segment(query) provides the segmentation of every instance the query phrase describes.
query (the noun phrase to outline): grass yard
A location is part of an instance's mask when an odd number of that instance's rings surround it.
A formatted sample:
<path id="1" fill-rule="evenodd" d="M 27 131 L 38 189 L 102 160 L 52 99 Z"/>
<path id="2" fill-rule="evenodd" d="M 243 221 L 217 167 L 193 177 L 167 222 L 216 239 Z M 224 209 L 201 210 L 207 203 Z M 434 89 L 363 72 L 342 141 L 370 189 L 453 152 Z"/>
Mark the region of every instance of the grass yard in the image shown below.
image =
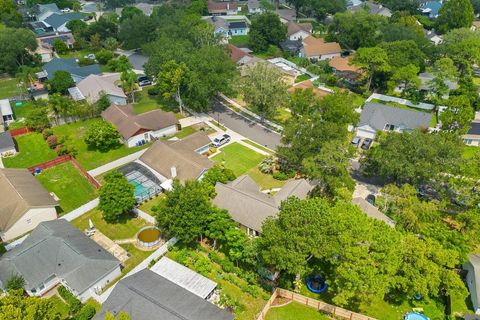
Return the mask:
<path id="1" fill-rule="evenodd" d="M 256 148 L 273 155 L 275 152 L 263 146 L 252 141 L 248 139 L 243 139 L 242 141 Z"/>
<path id="2" fill-rule="evenodd" d="M 113 240 L 126 239 L 134 237 L 137 232 L 143 227 L 149 225 L 146 221 L 140 218 L 135 218 L 132 216 L 124 216 L 119 222 L 115 223 L 108 223 L 103 219 L 102 212 L 98 209 L 94 209 L 72 221 L 72 224 L 79 229 L 83 231 L 89 227 L 89 219 L 91 219 L 96 229 L 108 237 Z"/>
<path id="3" fill-rule="evenodd" d="M 53 309 L 60 314 L 60 319 L 68 319 L 69 317 L 70 308 L 68 304 L 62 301 L 60 297 L 55 295 L 47 299 L 53 304 Z"/>
<path id="4" fill-rule="evenodd" d="M 296 302 L 292 302 L 282 307 L 272 307 L 267 314 L 265 320 L 294 320 L 298 319 L 319 320 L 325 320 L 330 319 L 315 309 Z"/>
<path id="5" fill-rule="evenodd" d="M 45 188 L 50 192 L 54 192 L 60 199 L 59 203 L 62 212 L 67 213 L 96 198 L 97 194 L 96 190 L 71 162 L 67 162 L 45 170 L 41 174 L 36 176 L 36 177 Z"/>
<path id="6" fill-rule="evenodd" d="M 233 36 L 229 39 L 228 43 L 237 46 L 247 46 L 249 41 L 249 36 L 247 35 L 241 35 L 237 36 Z"/>
<path id="7" fill-rule="evenodd" d="M 152 96 L 148 94 L 148 89 L 151 87 L 143 87 L 142 91 L 137 91 L 135 94 L 135 104 L 133 104 L 134 109 L 137 114 L 139 114 L 158 109 L 165 111 L 171 111 L 176 112 L 177 118 L 182 118 L 181 114 L 177 113 L 178 109 L 174 102 L 166 101 L 159 96 Z"/>
<path id="8" fill-rule="evenodd" d="M 14 78 L 9 78 L 11 79 L 1 79 L 0 82 L 0 99 L 3 99 L 10 98 L 16 95 L 21 94 L 26 92 L 22 86 L 18 86 L 18 80 Z"/>
<path id="9" fill-rule="evenodd" d="M 104 152 L 97 150 L 90 149 L 84 141 L 83 137 L 89 125 L 97 121 L 104 121 L 98 118 L 96 119 L 91 119 L 63 125 L 52 128 L 54 133 L 59 139 L 66 138 L 66 144 L 73 145 L 77 151 L 76 158 L 86 170 L 90 170 L 143 149 L 148 147 L 151 144 L 146 144 L 140 147 L 127 148 L 124 144 L 120 144 L 117 148 Z"/>
<path id="10" fill-rule="evenodd" d="M 165 194 L 162 193 L 157 196 L 157 197 L 142 204 L 138 207 L 141 210 L 153 216 L 155 215 L 155 214 L 152 209 L 153 207 L 157 206 L 164 201 L 165 197 Z"/>
<path id="11" fill-rule="evenodd" d="M 5 158 L 2 160 L 6 168 L 27 168 L 53 159 L 57 157 L 57 155 L 55 151 L 49 148 L 46 142 L 41 134 L 37 133 L 31 133 L 29 134 L 23 135 L 16 138 L 15 139 L 18 145 L 18 149 L 19 153 L 13 157 Z"/>
<path id="12" fill-rule="evenodd" d="M 221 153 L 213 157 L 212 160 L 218 163 L 224 163 L 225 166 L 233 171 L 237 177 L 247 173 L 259 185 L 261 189 L 266 189 L 277 188 L 282 186 L 287 182 L 274 179 L 271 175 L 261 173 L 258 168 L 258 164 L 266 157 L 238 143 L 233 143 L 220 149 Z"/>
<path id="13" fill-rule="evenodd" d="M 182 139 L 198 131 L 192 126 L 187 126 L 189 127 L 184 127 L 174 136 L 180 139 Z"/>
<path id="14" fill-rule="evenodd" d="M 473 158 L 475 155 L 480 153 L 480 147 L 470 146 L 465 146 L 462 154 L 463 158 L 468 159 Z"/>
<path id="15" fill-rule="evenodd" d="M 122 274 L 126 274 L 130 271 L 154 252 L 155 251 L 145 251 L 137 249 L 133 244 L 123 244 L 120 246 L 124 249 L 131 255 L 129 259 L 125 262 L 124 267 L 122 270 Z"/>
<path id="16" fill-rule="evenodd" d="M 14 104 L 12 104 L 12 109 L 14 113 L 14 116 L 16 120 L 23 118 L 32 110 L 33 110 L 35 106 L 34 106 L 33 102 L 23 102 L 21 106 L 17 106 Z"/>

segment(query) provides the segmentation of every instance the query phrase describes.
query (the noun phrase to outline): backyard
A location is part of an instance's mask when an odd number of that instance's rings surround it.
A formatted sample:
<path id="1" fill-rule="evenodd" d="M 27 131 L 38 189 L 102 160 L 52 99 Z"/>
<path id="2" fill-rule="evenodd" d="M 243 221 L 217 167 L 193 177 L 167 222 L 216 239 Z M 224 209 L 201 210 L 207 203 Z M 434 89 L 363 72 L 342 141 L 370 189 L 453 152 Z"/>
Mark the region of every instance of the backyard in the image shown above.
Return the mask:
<path id="1" fill-rule="evenodd" d="M 16 156 L 2 159 L 5 167 L 10 168 L 27 168 L 56 158 L 57 156 L 56 152 L 49 147 L 41 134 L 37 133 L 28 134 L 16 137 L 15 139 L 17 143 L 19 152 Z"/>
<path id="2" fill-rule="evenodd" d="M 262 189 L 280 188 L 287 182 L 274 179 L 271 175 L 260 172 L 258 168 L 259 163 L 266 157 L 238 143 L 233 143 L 220 149 L 220 153 L 212 158 L 212 160 L 225 165 L 225 167 L 231 169 L 237 177 L 247 173 Z"/>
<path id="3" fill-rule="evenodd" d="M 163 193 L 162 193 L 157 196 L 157 197 L 146 202 L 145 202 L 138 207 L 141 210 L 153 216 L 156 214 L 152 211 L 153 207 L 157 206 L 163 202 L 165 198 L 165 194 Z"/>
<path id="4" fill-rule="evenodd" d="M 22 105 L 16 106 L 16 105 L 12 103 L 12 111 L 13 109 L 15 119 L 18 120 L 25 117 L 35 106 L 33 102 L 22 102 Z"/>
<path id="5" fill-rule="evenodd" d="M 140 147 L 127 148 L 124 144 L 119 144 L 118 147 L 104 152 L 98 150 L 90 149 L 84 141 L 83 137 L 89 125 L 90 125 L 97 121 L 104 121 L 97 118 L 58 126 L 53 128 L 53 132 L 59 139 L 59 141 L 66 139 L 65 144 L 73 146 L 77 153 L 75 157 L 86 170 L 90 170 L 143 149 L 150 145 L 146 144 Z"/>
<path id="6" fill-rule="evenodd" d="M 240 35 L 238 36 L 233 36 L 228 40 L 229 44 L 230 44 L 234 45 L 238 47 L 246 46 L 248 45 L 249 37 L 248 35 Z"/>
<path id="7" fill-rule="evenodd" d="M 148 89 L 152 87 L 143 87 L 141 91 L 137 91 L 135 94 L 135 102 L 133 106 L 136 113 L 139 114 L 158 109 L 165 111 L 169 111 L 178 112 L 175 102 L 166 101 L 160 96 L 153 96 L 148 94 Z M 178 113 L 176 113 L 178 119 L 183 117 Z"/>
<path id="8" fill-rule="evenodd" d="M 265 320 L 294 320 L 298 319 L 319 320 L 325 320 L 330 319 L 315 309 L 296 302 L 291 302 L 286 305 L 281 307 L 272 307 L 267 314 Z"/>
<path id="9" fill-rule="evenodd" d="M 91 184 L 79 171 L 71 162 L 67 162 L 42 171 L 43 172 L 35 176 L 45 188 L 47 190 L 54 193 L 60 199 L 59 203 L 61 209 L 61 213 L 67 213 L 96 198 L 97 194 L 96 190 Z"/>
<path id="10" fill-rule="evenodd" d="M 10 98 L 16 95 L 25 93 L 25 91 L 23 87 L 22 86 L 18 86 L 18 80 L 14 78 L 11 78 L 7 79 L 1 79 L 0 82 L 0 99 L 3 99 Z"/>

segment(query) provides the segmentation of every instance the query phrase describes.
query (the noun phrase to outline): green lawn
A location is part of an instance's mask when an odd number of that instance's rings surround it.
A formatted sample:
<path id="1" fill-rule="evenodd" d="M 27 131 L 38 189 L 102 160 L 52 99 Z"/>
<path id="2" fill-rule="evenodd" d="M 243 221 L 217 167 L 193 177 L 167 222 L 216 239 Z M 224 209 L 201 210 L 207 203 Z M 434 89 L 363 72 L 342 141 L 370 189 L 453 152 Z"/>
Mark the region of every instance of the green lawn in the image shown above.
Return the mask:
<path id="1" fill-rule="evenodd" d="M 75 157 L 86 170 L 90 170 L 143 149 L 148 147 L 150 144 L 146 144 L 140 147 L 127 148 L 124 144 L 119 144 L 117 148 L 104 152 L 98 150 L 90 149 L 84 141 L 83 137 L 89 125 L 97 121 L 104 121 L 97 118 L 63 125 L 52 128 L 54 133 L 60 139 L 65 138 L 67 139 L 65 143 L 74 146 L 77 153 Z"/>
<path id="2" fill-rule="evenodd" d="M 148 94 L 148 89 L 151 87 L 143 87 L 142 91 L 135 92 L 135 104 L 133 104 L 135 112 L 139 114 L 154 110 L 159 109 L 166 111 L 178 112 L 178 109 L 175 103 L 170 101 L 166 101 L 159 96 L 152 96 Z M 179 114 L 177 114 L 177 118 L 183 117 Z"/>
<path id="3" fill-rule="evenodd" d="M 5 166 L 5 167 L 22 168 L 27 168 L 44 162 L 56 158 L 57 156 L 56 152 L 49 148 L 42 135 L 38 133 L 32 133 L 20 136 L 16 138 L 19 153 L 15 157 L 5 158 L 2 160 Z"/>
<path id="4" fill-rule="evenodd" d="M 0 82 L 0 99 L 4 99 L 13 97 L 14 96 L 25 92 L 24 88 L 22 86 L 18 87 L 18 80 L 14 78 L 9 78 L 11 79 L 1 79 Z"/>
<path id="5" fill-rule="evenodd" d="M 17 120 L 21 118 L 23 118 L 35 107 L 33 103 L 34 102 L 23 102 L 21 106 L 17 106 L 14 104 L 12 104 L 12 111 L 13 109 L 15 119 Z"/>
<path id="6" fill-rule="evenodd" d="M 299 319 L 312 320 L 325 320 L 330 319 L 315 309 L 296 302 L 291 302 L 285 306 L 279 307 L 272 307 L 267 314 L 265 320 L 295 320 Z"/>
<path id="7" fill-rule="evenodd" d="M 108 223 L 103 219 L 102 212 L 98 209 L 94 209 L 72 221 L 72 224 L 82 231 L 89 227 L 89 219 L 91 219 L 96 229 L 97 229 L 112 240 L 125 239 L 134 237 L 137 232 L 143 227 L 149 225 L 146 221 L 140 218 L 135 218 L 132 216 L 125 216 L 117 223 Z"/>
<path id="8" fill-rule="evenodd" d="M 467 159 L 472 158 L 477 154 L 480 153 L 480 147 L 470 146 L 465 146 L 463 152 L 463 158 Z"/>
<path id="9" fill-rule="evenodd" d="M 163 202 L 165 198 L 165 194 L 161 193 L 163 194 L 160 194 L 155 198 L 144 203 L 139 206 L 139 209 L 153 216 L 155 216 L 155 214 L 152 209 L 153 207 L 157 206 L 162 202 Z"/>
<path id="10" fill-rule="evenodd" d="M 125 249 L 130 255 L 130 258 L 125 262 L 124 267 L 122 270 L 122 274 L 126 274 L 127 273 L 153 253 L 155 251 L 145 251 L 137 249 L 133 244 L 124 244 L 120 246 Z"/>
<path id="11" fill-rule="evenodd" d="M 233 45 L 238 46 L 243 46 L 248 45 L 249 37 L 248 35 L 241 35 L 237 36 L 232 36 L 229 40 L 228 42 Z"/>
<path id="12" fill-rule="evenodd" d="M 60 315 L 60 319 L 68 319 L 69 317 L 70 308 L 68 304 L 62 301 L 62 299 L 55 295 L 47 299 L 52 303 L 53 307 L 53 309 L 59 313 Z"/>
<path id="13" fill-rule="evenodd" d="M 62 212 L 67 213 L 96 198 L 97 194 L 96 190 L 86 178 L 76 169 L 70 161 L 45 170 L 39 175 L 35 176 L 45 188 L 50 192 L 54 192 L 60 199 L 59 203 Z"/>
<path id="14" fill-rule="evenodd" d="M 181 129 L 175 136 L 176 137 L 180 139 L 182 139 L 198 131 L 192 126 L 188 126 Z"/>
<path id="15" fill-rule="evenodd" d="M 270 175 L 261 173 L 258 169 L 258 164 L 266 157 L 238 143 L 233 143 L 220 149 L 221 153 L 213 157 L 212 160 L 220 164 L 224 163 L 225 166 L 233 171 L 237 177 L 247 173 L 262 189 L 268 189 L 280 187 L 284 185 L 286 181 L 280 181 L 275 179 Z"/>
<path id="16" fill-rule="evenodd" d="M 252 141 L 248 139 L 243 139 L 242 141 L 256 148 L 266 152 L 270 154 L 274 154 L 275 152 L 263 146 Z"/>

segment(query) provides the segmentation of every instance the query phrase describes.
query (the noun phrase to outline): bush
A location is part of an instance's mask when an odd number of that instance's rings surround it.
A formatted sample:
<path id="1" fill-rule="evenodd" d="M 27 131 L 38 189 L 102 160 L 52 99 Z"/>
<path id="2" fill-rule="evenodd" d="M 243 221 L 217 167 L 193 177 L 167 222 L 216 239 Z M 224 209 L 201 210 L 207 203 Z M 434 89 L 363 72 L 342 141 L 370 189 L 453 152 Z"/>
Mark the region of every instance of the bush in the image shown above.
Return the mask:
<path id="1" fill-rule="evenodd" d="M 82 305 L 79 299 L 78 299 L 67 289 L 63 286 L 61 286 L 57 289 L 59 294 L 66 302 L 69 305 L 71 314 L 77 314 L 77 313 L 80 309 Z"/>
<path id="2" fill-rule="evenodd" d="M 75 318 L 75 320 L 88 320 L 92 319 L 95 315 L 96 314 L 96 310 L 95 307 L 89 304 L 87 304 L 83 306 L 78 313 Z"/>
<path id="3" fill-rule="evenodd" d="M 107 64 L 110 60 L 114 58 L 114 54 L 112 51 L 105 49 L 103 49 L 96 53 L 96 58 L 99 63 L 103 65 Z"/>
<path id="4" fill-rule="evenodd" d="M 295 172 L 294 171 L 286 172 L 278 171 L 273 174 L 273 178 L 277 180 L 281 180 L 282 181 L 287 180 L 294 177 L 295 176 Z"/>
<path id="5" fill-rule="evenodd" d="M 211 269 L 211 265 L 209 261 L 206 257 L 200 256 L 194 265 L 194 269 L 200 274 L 206 277 Z"/>
<path id="6" fill-rule="evenodd" d="M 89 147 L 103 151 L 107 151 L 110 149 L 119 145 L 119 140 L 120 136 L 118 132 L 113 125 L 105 121 L 99 121 L 92 124 L 88 127 L 84 137 L 84 141 Z"/>
<path id="7" fill-rule="evenodd" d="M 159 95 L 160 91 L 158 87 L 154 86 L 152 87 L 147 90 L 148 94 L 148 95 L 155 96 Z"/>
<path id="8" fill-rule="evenodd" d="M 20 275 L 12 275 L 8 281 L 7 280 L 6 289 L 9 290 L 16 290 L 23 289 L 25 285 L 25 279 Z"/>
<path id="9" fill-rule="evenodd" d="M 269 156 L 261 161 L 262 162 L 258 165 L 259 171 L 265 174 L 271 174 L 276 166 L 276 160 L 273 156 Z"/>
<path id="10" fill-rule="evenodd" d="M 295 79 L 295 83 L 301 82 L 306 80 L 310 79 L 310 76 L 307 74 L 303 74 L 299 76 Z"/>
<path id="11" fill-rule="evenodd" d="M 86 66 L 95 64 L 96 62 L 95 60 L 87 58 L 80 58 L 78 62 L 79 65 L 82 66 Z"/>
<path id="12" fill-rule="evenodd" d="M 331 86 L 335 86 L 337 82 L 337 78 L 333 75 L 329 75 L 326 80 L 327 85 Z"/>
<path id="13" fill-rule="evenodd" d="M 0 243 L 0 255 L 6 252 L 6 249 L 3 243 Z"/>
<path id="14" fill-rule="evenodd" d="M 58 140 L 57 136 L 53 135 L 50 135 L 46 140 L 46 141 L 48 145 L 51 149 L 55 149 L 55 148 L 58 144 Z"/>
<path id="15" fill-rule="evenodd" d="M 49 121 L 47 108 L 37 107 L 39 108 L 35 108 L 28 112 L 28 113 L 25 117 L 25 125 L 29 128 L 33 129 L 38 132 L 43 132 L 43 130 L 50 127 L 50 121 Z"/>

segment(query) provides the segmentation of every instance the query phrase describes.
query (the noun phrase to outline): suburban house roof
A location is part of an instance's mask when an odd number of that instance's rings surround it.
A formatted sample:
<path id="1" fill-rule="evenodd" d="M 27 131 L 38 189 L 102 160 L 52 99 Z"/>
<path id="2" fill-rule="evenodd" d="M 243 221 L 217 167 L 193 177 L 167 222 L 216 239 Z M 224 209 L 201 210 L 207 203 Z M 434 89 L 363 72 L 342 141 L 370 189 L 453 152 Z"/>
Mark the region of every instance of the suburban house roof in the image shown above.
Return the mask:
<path id="1" fill-rule="evenodd" d="M 280 46 L 282 50 L 288 52 L 293 55 L 297 55 L 298 51 L 299 53 L 303 46 L 301 39 L 295 40 L 286 39 L 280 43 Z"/>
<path id="2" fill-rule="evenodd" d="M 64 279 L 68 285 L 76 294 L 81 294 L 91 287 L 119 266 L 120 262 L 111 254 L 64 219 L 59 219 L 40 223 L 20 245 L 0 256 L 0 281 L 4 286 L 13 274 L 20 274 L 25 280 L 27 290 L 34 289 L 55 277 Z"/>
<path id="3" fill-rule="evenodd" d="M 54 207 L 57 203 L 53 198 L 43 187 L 37 179 L 26 169 L 0 169 L 0 192 L 2 199 L 0 203 L 0 230 L 7 230 L 17 222 L 28 210 L 33 208 Z"/>
<path id="4" fill-rule="evenodd" d="M 370 13 L 372 14 L 379 15 L 387 17 L 391 17 L 392 13 L 389 9 L 383 6 L 370 1 L 366 1 L 362 3 L 361 4 L 349 7 L 349 10 L 354 11 L 366 10 Z"/>
<path id="5" fill-rule="evenodd" d="M 237 3 L 233 2 L 217 2 L 209 1 L 208 4 L 208 12 L 212 14 L 213 13 L 220 13 L 230 11 L 237 11 L 238 9 Z"/>
<path id="6" fill-rule="evenodd" d="M 296 90 L 300 90 L 311 89 L 316 97 L 323 97 L 328 95 L 332 93 L 331 92 L 324 90 L 321 89 L 314 85 L 312 81 L 309 79 L 302 81 L 297 83 L 290 87 L 287 91 L 293 94 Z"/>
<path id="7" fill-rule="evenodd" d="M 340 46 L 337 42 L 325 42 L 322 38 L 318 38 L 311 36 L 309 36 L 303 40 L 303 49 L 307 57 L 312 57 L 325 55 L 332 54 L 340 54 L 342 50 Z"/>
<path id="8" fill-rule="evenodd" d="M 40 46 L 47 49 L 52 49 L 54 44 L 54 41 L 57 39 L 61 40 L 68 45 L 72 45 L 75 41 L 73 35 L 69 32 L 65 33 L 61 33 L 52 35 L 47 35 L 39 37 L 37 37 L 37 41 L 39 45 Z"/>
<path id="9" fill-rule="evenodd" d="M 166 112 L 159 110 L 154 110 L 140 114 L 136 114 L 132 105 L 121 106 L 113 104 L 100 114 L 105 120 L 113 124 L 119 132 L 122 137 L 126 140 L 138 134 L 139 130 L 155 131 L 179 124 L 173 112 Z"/>
<path id="10" fill-rule="evenodd" d="M 255 11 L 261 8 L 259 0 L 248 0 L 247 5 L 249 11 Z"/>
<path id="11" fill-rule="evenodd" d="M 84 78 L 92 74 L 101 74 L 101 70 L 98 64 L 96 64 L 80 67 L 77 62 L 75 58 L 64 59 L 58 58 L 54 58 L 43 66 L 43 70 L 46 71 L 48 79 L 52 79 L 55 72 L 60 70 L 69 72 L 72 76 L 76 76 L 82 78 Z"/>
<path id="12" fill-rule="evenodd" d="M 174 141 L 165 141 L 159 140 L 155 141 L 151 147 L 141 156 L 139 160 L 154 170 L 167 179 L 177 179 L 181 181 L 192 180 L 196 180 L 207 170 L 214 166 L 214 162 L 210 160 L 206 157 L 194 151 L 211 143 L 211 142 L 206 134 L 198 132 L 183 139 Z M 172 177 L 172 167 L 176 168 L 177 177 Z"/>
<path id="13" fill-rule="evenodd" d="M 231 44 L 228 44 L 227 46 L 230 51 L 230 56 L 232 61 L 236 63 L 246 56 L 249 56 L 246 52 L 235 46 Z"/>
<path id="14" fill-rule="evenodd" d="M 480 120 L 474 120 L 471 124 L 469 129 L 465 136 L 468 138 L 468 137 L 472 138 L 476 137 L 480 137 Z"/>
<path id="15" fill-rule="evenodd" d="M 287 25 L 287 35 L 288 37 L 298 32 L 302 31 L 306 32 L 310 34 L 312 32 L 313 28 L 311 23 L 298 23 L 298 24 L 292 21 L 289 21 Z"/>
<path id="16" fill-rule="evenodd" d="M 108 95 L 124 98 L 128 98 L 127 97 L 121 88 L 120 88 L 114 83 L 120 80 L 120 74 L 111 74 L 102 76 L 93 74 L 80 81 L 77 85 L 77 87 L 81 93 L 86 99 L 89 103 L 97 102 L 103 92 Z"/>
<path id="17" fill-rule="evenodd" d="M 329 62 L 330 67 L 331 67 L 338 71 L 343 72 L 348 72 L 346 71 L 353 72 L 359 72 L 360 68 L 350 63 L 350 57 L 345 57 L 337 56 L 332 58 Z"/>
<path id="18" fill-rule="evenodd" d="M 433 73 L 425 72 L 424 73 L 420 73 L 418 76 L 421 81 L 421 89 L 424 90 L 430 90 L 429 86 L 430 82 L 434 80 L 435 79 L 435 75 Z M 449 90 L 454 90 L 458 88 L 458 83 L 455 81 L 447 80 L 443 83 L 448 87 Z"/>
<path id="19" fill-rule="evenodd" d="M 429 128 L 432 117 L 431 113 L 409 110 L 385 105 L 377 103 L 367 102 L 362 110 L 358 127 L 368 126 L 375 130 L 384 130 L 386 123 L 404 129 Z"/>
<path id="20" fill-rule="evenodd" d="M 48 4 L 37 4 L 34 8 L 33 10 L 35 11 L 37 20 L 39 21 L 43 21 L 45 19 L 50 15 L 54 13 L 56 13 L 60 14 L 61 12 L 57 5 L 55 3 L 52 3 Z"/>
<path id="21" fill-rule="evenodd" d="M 13 113 L 10 103 L 9 99 L 4 99 L 0 100 L 0 117 L 8 115 L 12 115 Z"/>
<path id="22" fill-rule="evenodd" d="M 229 29 L 243 29 L 247 28 L 247 24 L 246 21 L 233 21 L 228 23 Z"/>
<path id="23" fill-rule="evenodd" d="M 162 257 L 151 269 L 151 270 L 166 279 L 193 293 L 203 299 L 206 299 L 217 286 L 217 283 L 184 266 L 166 257 Z"/>
<path id="24" fill-rule="evenodd" d="M 470 254 L 468 262 L 463 265 L 464 269 L 468 271 L 473 273 L 472 278 L 474 280 L 472 284 L 468 283 L 470 290 L 471 299 L 473 304 L 474 304 L 474 308 L 478 308 L 480 301 L 480 255 L 476 254 Z"/>
<path id="25" fill-rule="evenodd" d="M 296 14 L 294 9 L 278 9 L 275 11 L 278 16 L 279 16 L 280 19 L 288 22 L 289 21 L 294 21 L 296 18 Z"/>
<path id="26" fill-rule="evenodd" d="M 228 210 L 233 220 L 260 233 L 263 222 L 269 217 L 272 217 L 277 215 L 281 201 L 285 200 L 291 196 L 295 196 L 301 199 L 305 198 L 314 186 L 304 179 L 294 180 L 287 182 L 283 188 L 273 197 L 261 192 L 257 184 L 248 175 L 244 175 L 227 184 L 217 183 L 215 187 L 216 195 L 212 202 L 219 207 Z"/>
<path id="27" fill-rule="evenodd" d="M 59 28 L 68 22 L 74 20 L 81 20 L 85 17 L 82 13 L 76 12 L 72 12 L 68 13 L 54 13 L 47 17 L 44 21 L 46 23 L 51 26 L 55 29 Z"/>
<path id="28" fill-rule="evenodd" d="M 358 206 L 365 214 L 371 218 L 383 221 L 388 225 L 392 227 L 395 227 L 395 222 L 390 218 L 379 210 L 373 205 L 367 201 L 363 198 L 359 197 L 355 197 L 357 198 L 353 198 L 352 202 Z"/>
<path id="29" fill-rule="evenodd" d="M 116 316 L 122 311 L 128 312 L 132 320 L 156 319 L 169 320 L 233 320 L 233 315 L 209 302 L 199 297 L 194 294 L 148 269 L 144 269 L 119 281 L 100 310 L 95 319 L 99 320 L 104 318 L 106 312 L 108 311 Z"/>
<path id="30" fill-rule="evenodd" d="M 15 144 L 11 135 L 9 131 L 7 131 L 5 132 L 0 132 L 0 150 L 3 149 L 10 149 L 15 148 Z M 1 127 L 0 130 L 1 131 Z"/>

